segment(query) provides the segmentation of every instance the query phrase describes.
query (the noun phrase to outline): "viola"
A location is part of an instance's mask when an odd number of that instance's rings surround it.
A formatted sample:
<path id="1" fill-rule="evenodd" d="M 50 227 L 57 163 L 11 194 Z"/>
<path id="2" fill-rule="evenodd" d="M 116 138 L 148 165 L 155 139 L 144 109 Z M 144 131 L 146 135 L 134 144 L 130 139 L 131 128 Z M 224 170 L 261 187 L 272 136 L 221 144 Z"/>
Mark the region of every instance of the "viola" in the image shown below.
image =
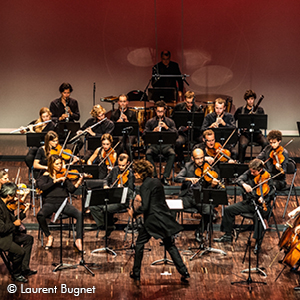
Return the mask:
<path id="1" fill-rule="evenodd" d="M 214 157 L 214 159 L 216 159 L 220 161 L 225 162 L 231 159 L 231 152 L 228 150 L 223 148 L 221 144 L 217 142 L 216 142 L 213 148 L 206 148 L 206 151 L 209 156 Z"/>
<path id="2" fill-rule="evenodd" d="M 274 165 L 278 164 L 280 165 L 284 162 L 285 158 L 283 154 L 284 148 L 281 146 L 279 146 L 276 150 L 272 150 L 269 155 L 272 160 Z M 280 171 L 283 171 L 281 167 L 280 166 Z"/>
<path id="3" fill-rule="evenodd" d="M 261 174 L 257 175 L 254 179 L 254 181 L 257 186 L 255 190 L 256 195 L 263 198 L 270 192 L 270 187 L 268 183 L 268 182 L 271 178 L 270 174 L 267 172 L 265 170 L 263 174 Z M 263 203 L 262 203 L 264 211 L 267 211 L 267 209 L 265 201 L 263 199 Z"/>
<path id="4" fill-rule="evenodd" d="M 85 178 L 93 178 L 93 176 L 91 174 L 81 173 L 77 170 L 76 169 L 68 170 L 64 168 L 62 168 L 61 171 L 57 172 L 56 174 L 56 178 L 61 178 L 65 177 L 71 180 L 75 180 L 82 176 Z"/>
<path id="5" fill-rule="evenodd" d="M 199 166 L 195 171 L 195 175 L 200 178 L 200 177 L 204 176 L 202 177 L 209 183 L 211 183 L 213 179 L 218 179 L 218 173 L 212 170 L 211 171 L 211 167 L 206 161 L 201 169 Z M 217 180 L 219 185 L 223 188 L 225 188 L 224 184 L 223 184 L 218 180 Z"/>

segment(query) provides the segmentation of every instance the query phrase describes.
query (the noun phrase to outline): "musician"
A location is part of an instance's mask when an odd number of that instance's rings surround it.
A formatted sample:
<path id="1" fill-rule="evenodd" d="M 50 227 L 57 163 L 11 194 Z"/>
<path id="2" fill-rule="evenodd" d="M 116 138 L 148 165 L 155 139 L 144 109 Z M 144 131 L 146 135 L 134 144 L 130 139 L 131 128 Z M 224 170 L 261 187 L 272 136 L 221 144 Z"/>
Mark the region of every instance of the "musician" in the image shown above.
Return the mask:
<path id="1" fill-rule="evenodd" d="M 52 101 L 50 104 L 50 112 L 51 110 L 53 120 L 57 122 L 60 121 L 70 122 L 78 121 L 80 118 L 80 114 L 77 100 L 70 98 L 70 96 L 73 91 L 71 84 L 67 83 L 62 83 L 59 88 L 59 92 L 61 93 L 61 97 Z"/>
<path id="2" fill-rule="evenodd" d="M 195 94 L 195 93 L 191 91 L 187 91 L 184 95 L 184 102 L 178 103 L 174 108 L 171 118 L 173 118 L 174 114 L 177 112 L 202 112 L 202 107 L 197 106 L 194 102 Z M 183 145 L 185 145 L 188 141 L 188 135 L 187 133 L 190 128 L 188 127 L 190 126 L 181 126 L 178 130 L 178 137 L 176 141 L 175 148 L 175 150 L 179 164 L 180 167 L 183 167 L 184 163 Z M 200 136 L 200 132 L 199 128 L 194 128 L 194 140 L 196 139 L 195 138 Z"/>
<path id="3" fill-rule="evenodd" d="M 229 206 L 225 207 L 223 218 L 222 217 L 221 230 L 226 233 L 219 238 L 214 239 L 215 242 L 232 242 L 233 236 L 232 238 L 233 227 L 235 216 L 245 213 L 254 213 L 254 231 L 253 238 L 256 239 L 256 249 L 260 248 L 261 241 L 263 234 L 263 226 L 259 218 L 255 212 L 255 207 L 253 203 L 253 199 L 260 207 L 259 211 L 264 219 L 269 213 L 271 200 L 274 195 L 275 191 L 273 187 L 273 180 L 271 179 L 266 182 L 266 186 L 261 186 L 269 192 L 264 196 L 259 196 L 257 192 L 257 188 L 253 189 L 261 179 L 271 177 L 269 173 L 265 170 L 264 164 L 261 160 L 256 158 L 249 163 L 249 169 L 236 179 L 237 184 L 244 189 L 243 198 L 242 202 L 235 203 Z M 263 203 L 265 203 L 267 211 L 262 209 Z"/>
<path id="4" fill-rule="evenodd" d="M 97 178 L 101 179 L 105 178 L 109 172 L 114 166 L 117 159 L 117 153 L 113 150 L 112 146 L 113 142 L 113 138 L 110 134 L 106 133 L 107 134 L 103 134 L 101 138 L 101 142 L 102 146 L 96 149 L 90 158 L 88 159 L 87 163 L 88 165 L 97 164 L 99 165 L 99 177 Z"/>
<path id="5" fill-rule="evenodd" d="M 205 163 L 205 158 L 203 150 L 199 148 L 193 150 L 191 159 L 193 160 L 186 163 L 183 169 L 177 175 L 174 180 L 177 183 L 182 183 L 181 190 L 179 198 L 183 200 L 183 204 L 184 208 L 196 208 L 202 214 L 202 218 L 198 227 L 195 232 L 195 237 L 198 242 L 201 242 L 203 238 L 201 233 L 204 233 L 204 229 L 205 231 L 209 222 L 210 212 L 210 208 L 209 204 L 203 204 L 202 208 L 200 204 L 196 204 L 193 193 L 193 189 L 199 189 L 199 187 L 206 188 L 217 188 L 219 185 L 219 181 L 215 178 L 208 182 L 206 177 L 202 177 L 205 164 L 205 167 L 210 166 L 209 164 Z M 199 178 L 198 174 L 197 169 L 202 173 Z M 203 223 L 203 231 L 201 228 Z"/>
<path id="6" fill-rule="evenodd" d="M 257 157 L 259 159 L 265 162 L 266 170 L 270 173 L 272 177 L 277 176 L 273 180 L 276 190 L 283 190 L 286 186 L 286 177 L 285 175 L 287 171 L 288 160 L 289 158 L 288 151 L 281 146 L 280 145 L 282 138 L 282 133 L 278 130 L 273 130 L 268 133 L 267 137 L 269 142 L 269 143 Z M 274 154 L 278 156 L 278 163 Z M 279 158 L 283 161 L 280 163 Z"/>
<path id="7" fill-rule="evenodd" d="M 166 105 L 164 101 L 158 101 L 155 105 L 156 116 L 150 119 L 146 122 L 145 126 L 144 135 L 148 132 L 158 132 L 160 131 L 176 132 L 177 135 L 177 130 L 174 122 L 172 119 L 165 116 L 166 109 Z M 162 180 L 163 185 L 169 185 L 167 179 L 170 175 L 173 164 L 175 160 L 175 152 L 171 144 L 164 144 L 161 146 L 162 154 L 166 159 L 167 161 Z M 147 149 L 146 154 L 146 159 L 151 162 L 154 167 L 154 177 L 157 177 L 157 174 L 154 160 L 154 156 L 156 156 L 159 154 L 160 148 L 158 144 L 152 145 Z"/>
<path id="8" fill-rule="evenodd" d="M 114 167 L 104 179 L 103 188 L 107 189 L 115 187 L 128 187 L 128 191 L 126 201 L 127 202 L 123 204 L 119 203 L 107 204 L 108 220 L 107 237 L 109 237 L 112 231 L 115 229 L 114 224 L 114 214 L 127 207 L 130 199 L 132 199 L 134 187 L 134 176 L 131 169 L 128 168 L 130 163 L 128 154 L 123 153 L 118 156 L 118 165 Z M 105 228 L 105 205 L 101 205 L 97 206 L 89 206 L 92 215 L 96 223 L 98 228 L 103 229 Z M 123 183 L 122 183 L 117 180 L 119 177 Z"/>
<path id="9" fill-rule="evenodd" d="M 178 63 L 174 62 L 170 60 L 171 56 L 171 55 L 170 51 L 162 51 L 161 54 L 161 62 L 158 63 L 153 66 L 152 71 L 152 75 L 180 75 L 177 77 L 163 77 L 155 76 L 157 77 L 152 77 L 152 85 L 154 88 L 161 87 L 168 87 L 175 88 L 178 92 L 178 96 L 181 97 L 183 92 L 183 81 L 181 77 L 181 72 Z"/>
<path id="10" fill-rule="evenodd" d="M 255 112 L 253 112 L 255 105 L 256 93 L 252 90 L 247 90 L 244 95 L 244 99 L 247 103 L 243 106 L 239 107 L 236 111 L 234 115 L 235 120 L 238 120 L 239 115 L 242 114 L 248 114 L 252 113 L 259 114 L 264 114 L 264 110 L 260 105 Z M 240 129 L 239 148 L 239 161 L 244 164 L 246 149 L 251 139 L 249 130 L 247 129 Z M 265 137 L 260 130 L 255 130 L 253 133 L 253 141 L 259 144 L 262 148 L 262 149 L 268 145 L 267 139 Z"/>
<path id="11" fill-rule="evenodd" d="M 27 277 L 35 274 L 38 272 L 36 270 L 32 270 L 29 268 L 33 239 L 32 235 L 23 234 L 18 236 L 15 234 L 17 229 L 21 224 L 21 220 L 14 217 L 10 212 L 6 206 L 8 204 L 15 199 L 17 187 L 14 183 L 8 182 L 3 184 L 0 193 L 0 249 L 9 252 L 9 257 L 12 262 L 13 266 L 13 280 L 24 283 L 28 282 Z"/>
<path id="12" fill-rule="evenodd" d="M 143 183 L 140 188 L 141 206 L 135 210 L 131 207 L 128 211 L 130 216 L 133 217 L 143 213 L 144 217 L 144 224 L 140 230 L 136 243 L 134 263 L 133 268 L 130 274 L 131 278 L 138 282 L 140 281 L 140 273 L 143 256 L 144 245 L 149 241 L 152 236 L 156 239 L 162 239 L 166 250 L 168 251 L 178 271 L 181 275 L 181 280 L 185 283 L 187 283 L 187 278 L 190 278 L 188 271 L 174 243 L 173 235 L 181 231 L 182 227 L 178 224 L 172 215 L 166 203 L 164 189 L 161 182 L 157 178 L 152 178 L 153 170 L 151 163 L 145 160 L 141 160 L 134 162 L 133 168 L 136 179 L 141 179 Z"/>
<path id="13" fill-rule="evenodd" d="M 1 169 L 0 172 L 0 190 L 2 186 L 2 185 L 7 182 L 9 181 L 8 170 L 6 169 Z"/>
<path id="14" fill-rule="evenodd" d="M 118 98 L 118 109 L 112 112 L 111 117 L 111 121 L 116 122 L 137 122 L 136 113 L 128 108 L 128 96 L 125 94 L 120 94 Z"/>
<path id="15" fill-rule="evenodd" d="M 205 116 L 202 126 L 201 130 L 204 131 L 211 128 L 235 128 L 235 121 L 233 115 L 225 111 L 226 107 L 226 100 L 225 100 L 221 98 L 217 98 L 215 101 L 214 108 L 214 112 L 211 113 Z"/>
<path id="16" fill-rule="evenodd" d="M 54 238 L 50 233 L 46 219 L 54 213 L 56 213 L 65 199 L 69 197 L 69 194 L 73 194 L 82 182 L 83 177 L 81 177 L 74 183 L 63 175 L 60 176 L 62 169 L 62 159 L 56 155 L 51 155 L 48 160 L 48 167 L 46 172 L 37 179 L 37 186 L 43 193 L 43 205 L 37 215 L 38 222 L 42 230 L 47 238 L 47 242 L 45 246 L 45 250 L 48 250 L 52 248 Z M 74 244 L 75 250 L 81 252 L 82 250 L 82 213 L 71 204 L 67 203 L 62 212 L 67 215 L 76 219 L 76 229 L 77 235 Z"/>

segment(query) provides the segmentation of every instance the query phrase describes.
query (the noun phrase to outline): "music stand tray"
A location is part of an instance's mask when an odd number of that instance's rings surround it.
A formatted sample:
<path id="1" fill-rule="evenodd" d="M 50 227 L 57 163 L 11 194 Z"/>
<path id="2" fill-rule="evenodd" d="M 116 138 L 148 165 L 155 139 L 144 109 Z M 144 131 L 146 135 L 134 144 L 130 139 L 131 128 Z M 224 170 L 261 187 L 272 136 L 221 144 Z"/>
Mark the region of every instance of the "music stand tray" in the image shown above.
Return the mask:
<path id="1" fill-rule="evenodd" d="M 163 87 L 159 87 L 157 88 L 149 88 L 148 91 L 148 101 L 151 100 L 155 101 L 155 102 L 163 100 L 165 103 L 176 101 L 176 90 L 175 88 Z"/>
<path id="2" fill-rule="evenodd" d="M 173 116 L 172 119 L 173 119 L 175 123 L 177 128 L 178 128 L 181 126 L 187 126 L 192 120 L 192 116 L 193 112 L 189 112 L 175 111 Z M 196 112 L 194 112 L 194 122 L 193 126 L 196 127 L 201 127 L 204 119 L 204 113 Z"/>
<path id="3" fill-rule="evenodd" d="M 238 128 L 246 128 L 250 130 L 254 130 L 267 129 L 267 127 L 268 115 L 264 114 L 265 115 L 259 114 L 240 114 L 238 117 Z"/>
<path id="4" fill-rule="evenodd" d="M 99 169 L 98 165 L 90 165 L 84 164 L 82 165 L 73 165 L 72 164 L 71 169 L 75 169 L 79 171 L 81 173 L 91 174 L 94 177 L 91 179 L 98 179 L 99 173 Z M 85 180 L 90 180 L 90 178 L 85 178 Z"/>
<path id="5" fill-rule="evenodd" d="M 201 193 L 200 190 L 196 189 L 193 190 L 195 202 L 198 204 L 209 204 L 210 206 L 209 235 L 209 246 L 204 249 L 201 253 L 199 252 L 203 249 L 199 248 L 198 251 L 189 259 L 191 260 L 198 254 L 200 253 L 200 256 L 210 252 L 219 253 L 224 255 L 228 255 L 223 250 L 214 248 L 211 247 L 212 227 L 212 221 L 213 205 L 228 205 L 227 193 L 226 190 L 222 189 L 202 189 Z"/>
<path id="6" fill-rule="evenodd" d="M 177 133 L 175 132 L 162 131 L 160 132 L 146 132 L 145 136 L 144 137 L 145 144 L 151 144 L 155 145 L 162 144 L 174 144 L 176 140 L 177 136 Z"/>
<path id="7" fill-rule="evenodd" d="M 226 163 L 222 163 L 219 165 L 220 173 L 220 178 L 236 178 L 243 174 L 243 173 L 249 169 L 248 164 L 238 164 L 232 163 L 234 164 Z"/>
<path id="8" fill-rule="evenodd" d="M 138 136 L 139 134 L 139 126 L 138 122 L 114 122 L 115 127 L 112 135 L 115 136 L 123 136 L 123 129 L 127 127 L 133 127 L 133 128 L 129 133 L 128 135 L 131 136 Z"/>
<path id="9" fill-rule="evenodd" d="M 113 250 L 108 247 L 107 242 L 107 229 L 108 213 L 107 208 L 108 202 L 111 204 L 122 203 L 120 204 L 126 203 L 126 199 L 128 190 L 128 188 L 111 188 L 107 189 L 100 189 L 88 190 L 87 193 L 85 205 L 85 208 L 92 206 L 104 205 L 105 207 L 105 213 L 106 217 L 105 222 L 106 234 L 105 243 L 105 247 L 93 250 L 91 253 L 93 253 L 101 251 L 105 251 L 115 256 L 114 257 L 118 256 L 117 255 Z"/>
<path id="10" fill-rule="evenodd" d="M 58 122 L 57 126 L 57 130 L 56 130 L 58 135 L 60 139 L 65 139 L 65 136 L 66 138 L 68 132 L 71 131 L 70 138 L 71 139 L 76 133 L 80 128 L 80 122 Z"/>
<path id="11" fill-rule="evenodd" d="M 26 135 L 26 139 L 27 147 L 39 147 L 43 145 L 44 145 L 44 141 L 46 133 L 42 132 L 43 133 L 27 133 Z"/>
<path id="12" fill-rule="evenodd" d="M 215 140 L 223 145 L 228 138 L 232 133 L 235 128 L 213 128 L 212 130 L 214 131 L 215 135 Z M 238 139 L 238 136 L 237 129 L 230 138 L 228 142 L 227 141 L 227 145 L 234 145 L 237 143 Z"/>

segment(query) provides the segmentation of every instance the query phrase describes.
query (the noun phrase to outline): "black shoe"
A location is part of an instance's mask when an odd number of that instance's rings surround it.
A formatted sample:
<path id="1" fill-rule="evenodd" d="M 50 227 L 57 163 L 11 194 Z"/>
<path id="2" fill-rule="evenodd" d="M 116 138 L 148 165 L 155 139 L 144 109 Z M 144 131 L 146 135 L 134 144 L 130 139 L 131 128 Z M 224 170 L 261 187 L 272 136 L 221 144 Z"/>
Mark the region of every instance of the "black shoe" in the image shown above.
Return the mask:
<path id="1" fill-rule="evenodd" d="M 130 275 L 130 279 L 131 278 L 137 283 L 141 282 L 140 281 L 140 276 L 135 275 L 133 272 L 134 271 L 131 271 L 129 277 Z"/>
<path id="2" fill-rule="evenodd" d="M 200 243 L 203 243 L 204 241 L 204 236 L 198 231 L 196 231 L 195 234 L 195 240 Z"/>
<path id="3" fill-rule="evenodd" d="M 231 243 L 232 241 L 233 240 L 231 235 L 225 234 L 219 238 L 214 238 L 213 241 L 216 242 L 227 243 L 225 242 Z"/>
<path id="4" fill-rule="evenodd" d="M 296 291 L 300 291 L 300 286 L 298 286 L 293 289 Z"/>
<path id="5" fill-rule="evenodd" d="M 162 184 L 166 186 L 169 186 L 170 185 L 165 177 L 164 176 L 161 180 Z"/>
<path id="6" fill-rule="evenodd" d="M 111 234 L 116 228 L 115 226 L 108 226 L 106 233 L 103 238 L 104 240 L 106 237 L 109 238 Z"/>
<path id="7" fill-rule="evenodd" d="M 22 275 L 17 275 L 19 276 L 14 276 L 13 279 L 15 281 L 26 283 L 29 281 Z"/>
<path id="8" fill-rule="evenodd" d="M 26 277 L 31 276 L 37 274 L 37 270 L 26 269 L 28 270 L 24 270 L 22 273 L 22 275 Z"/>
<path id="9" fill-rule="evenodd" d="M 253 248 L 253 253 L 256 255 L 260 250 L 261 249 L 259 245 L 256 243 L 254 249 Z"/>
<path id="10" fill-rule="evenodd" d="M 182 275 L 181 278 L 181 282 L 185 283 L 189 283 L 190 282 L 186 279 L 190 278 L 190 276 L 188 272 L 187 271 L 183 274 L 180 275 Z"/>

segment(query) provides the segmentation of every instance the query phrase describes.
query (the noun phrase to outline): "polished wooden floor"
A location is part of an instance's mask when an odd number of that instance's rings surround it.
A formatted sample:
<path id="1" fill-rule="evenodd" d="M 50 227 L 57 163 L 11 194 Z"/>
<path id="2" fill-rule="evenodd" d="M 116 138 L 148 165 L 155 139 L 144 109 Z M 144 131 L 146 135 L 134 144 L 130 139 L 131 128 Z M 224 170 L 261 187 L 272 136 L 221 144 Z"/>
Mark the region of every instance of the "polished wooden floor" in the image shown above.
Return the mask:
<path id="1" fill-rule="evenodd" d="M 248 267 L 248 253 L 244 264 L 242 263 L 248 236 L 248 232 L 241 233 L 238 241 L 231 244 L 224 244 L 212 243 L 213 248 L 222 249 L 227 254 L 210 253 L 190 259 L 193 252 L 187 251 L 189 247 L 199 247 L 194 238 L 194 230 L 185 230 L 177 237 L 176 242 L 191 275 L 189 285 L 181 284 L 180 277 L 173 265 L 150 265 L 154 261 L 163 258 L 164 250 L 157 240 L 151 239 L 147 245 L 151 250 L 144 253 L 140 287 L 136 286 L 128 275 L 133 265 L 133 256 L 132 251 L 124 250 L 116 251 L 117 257 L 107 253 L 91 253 L 93 249 L 104 247 L 103 232 L 96 239 L 96 230 L 86 230 L 84 238 L 86 254 L 84 256 L 84 260 L 96 276 L 92 276 L 81 264 L 75 268 L 54 272 L 52 262 L 60 262 L 60 250 L 59 231 L 52 232 L 55 237 L 54 246 L 50 251 L 45 251 L 38 239 L 38 233 L 36 229 L 28 231 L 35 239 L 31 259 L 31 268 L 38 270 L 38 274 L 29 278 L 29 282 L 23 285 L 16 283 L 18 289 L 15 294 L 8 293 L 7 288 L 12 282 L 4 265 L 0 259 L 0 299 L 63 299 L 112 299 L 254 299 L 300 299 L 300 292 L 296 292 L 292 289 L 299 284 L 299 275 L 292 273 L 288 266 L 276 282 L 274 281 L 284 266 L 277 262 L 282 258 L 282 253 L 275 259 L 278 249 L 278 238 L 275 231 L 268 232 L 265 236 L 259 260 L 259 268 L 265 268 L 267 277 L 254 273 L 250 274 L 252 281 L 263 281 L 267 285 L 251 283 L 252 293 L 249 293 L 249 285 L 232 285 L 231 283 L 236 281 L 247 280 L 248 275 L 240 272 Z M 127 224 L 128 214 L 120 214 L 118 224 L 120 224 L 117 230 L 112 233 L 108 246 L 112 249 L 117 249 L 131 245 L 131 234 L 124 243 L 124 232 L 121 225 Z M 68 235 L 68 231 L 63 230 L 63 264 L 79 264 L 82 256 L 74 252 L 72 239 Z M 9 174 L 16 174 L 17 168 L 21 167 L 21 175 L 25 183 L 27 183 L 27 169 L 23 163 L 8 163 L 0 162 L 1 167 L 9 167 Z M 281 228 L 288 218 L 282 218 L 286 197 L 278 197 L 275 213 L 277 221 Z M 31 211 L 25 221 L 29 228 L 36 228 L 36 220 Z M 55 294 L 47 294 L 35 293 L 37 288 L 53 288 L 58 287 Z M 194 220 L 186 220 L 191 216 L 184 213 L 184 223 L 193 225 L 199 222 L 197 214 Z M 220 218 L 216 224 L 213 236 L 217 237 L 222 234 L 219 230 Z M 293 196 L 288 208 L 288 212 L 296 207 L 295 197 Z M 256 258 L 251 250 L 251 266 L 256 267 Z M 85 219 L 85 224 L 94 224 L 92 220 L 88 215 Z M 74 202 L 75 206 L 80 207 L 81 200 L 79 196 Z M 78 288 L 84 288 L 81 295 L 77 296 Z M 297 174 L 296 185 L 300 185 L 300 176 Z M 65 285 L 70 289 L 65 293 Z M 252 249 L 255 244 L 252 239 Z M 241 222 L 238 217 L 236 223 Z M 274 259 L 273 266 L 269 266 Z M 292 179 L 289 175 L 288 182 Z M 95 293 L 83 293 L 89 291 Z"/>

